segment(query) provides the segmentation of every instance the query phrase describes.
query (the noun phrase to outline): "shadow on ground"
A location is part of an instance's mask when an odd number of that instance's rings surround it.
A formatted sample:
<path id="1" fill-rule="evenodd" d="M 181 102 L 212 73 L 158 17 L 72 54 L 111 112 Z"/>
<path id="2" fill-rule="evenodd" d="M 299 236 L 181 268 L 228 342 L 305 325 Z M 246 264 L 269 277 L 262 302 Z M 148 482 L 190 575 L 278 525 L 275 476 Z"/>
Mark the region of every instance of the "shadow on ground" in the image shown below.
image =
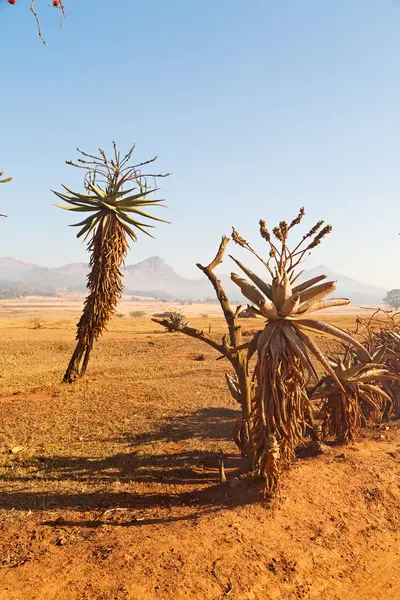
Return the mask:
<path id="1" fill-rule="evenodd" d="M 220 507 L 229 507 L 248 502 L 243 490 L 257 487 L 257 499 L 259 499 L 259 485 L 246 481 L 240 484 L 241 492 L 225 484 L 219 484 L 218 451 L 206 449 L 210 441 L 231 441 L 234 422 L 239 413 L 233 409 L 215 408 L 205 408 L 188 415 L 175 416 L 168 419 L 157 430 L 136 435 L 125 435 L 107 442 L 128 444 L 132 450 L 108 456 L 96 457 L 64 456 L 39 456 L 21 462 L 20 475 L 0 475 L 0 479 L 14 482 L 23 482 L 24 490 L 6 492 L 0 495 L 0 509 L 34 511 L 65 509 L 82 511 L 86 510 L 119 508 L 124 509 L 139 510 L 156 508 L 167 509 L 180 506 L 190 508 L 190 514 L 177 517 L 164 517 L 129 521 L 133 525 L 142 525 L 157 521 L 163 522 L 196 517 L 196 511 L 213 511 Z M 83 488 L 103 487 L 104 491 L 89 492 L 83 489 L 80 493 L 54 493 L 46 490 L 46 483 L 70 481 L 74 489 L 81 483 Z M 113 491 L 112 485 L 120 483 L 143 484 L 143 493 Z M 233 472 L 241 467 L 241 458 L 238 453 L 225 459 L 226 470 Z M 165 493 L 146 493 L 150 484 L 165 484 Z M 174 450 L 163 453 L 153 452 L 153 445 L 163 442 Z M 178 451 L 180 443 L 189 441 L 189 448 Z M 171 493 L 171 486 L 179 486 L 179 493 Z M 36 491 L 43 481 L 43 491 Z"/>
<path id="2" fill-rule="evenodd" d="M 204 408 L 189 414 L 183 414 L 169 417 L 158 430 L 141 434 L 124 436 L 125 441 L 133 445 L 157 441 L 178 441 L 197 438 L 203 440 L 231 440 L 235 420 L 241 415 L 239 410 L 223 408 Z"/>

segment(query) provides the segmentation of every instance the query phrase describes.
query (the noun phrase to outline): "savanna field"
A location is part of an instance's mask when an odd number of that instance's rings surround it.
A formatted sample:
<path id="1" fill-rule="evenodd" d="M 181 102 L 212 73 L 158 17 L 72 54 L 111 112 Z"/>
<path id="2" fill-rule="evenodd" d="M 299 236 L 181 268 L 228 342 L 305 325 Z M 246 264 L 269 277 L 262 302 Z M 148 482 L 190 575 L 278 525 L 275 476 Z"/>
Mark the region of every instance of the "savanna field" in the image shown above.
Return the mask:
<path id="1" fill-rule="evenodd" d="M 3 46 L 0 163 L 0 508 L 0 600 L 400 600 L 400 385 L 399 180 L 398 173 L 399 105 L 400 2 L 253 2 L 243 10 L 243 2 L 81 2 L 65 0 L 0 0 L 0 42 Z"/>
<path id="2" fill-rule="evenodd" d="M 236 599 L 241 600 L 275 599 L 348 600 L 400 598 L 398 568 L 400 557 L 400 429 L 396 420 L 363 429 L 349 445 L 322 444 L 323 453 L 312 457 L 301 451 L 292 468 L 282 476 L 278 495 L 271 503 L 263 500 L 263 484 L 241 471 L 240 454 L 233 441 L 232 430 L 241 410 L 228 391 L 224 375 L 231 370 L 225 359 L 217 361 L 218 353 L 199 341 L 177 333 L 168 333 L 150 319 L 151 314 L 166 307 L 140 304 L 148 316 L 132 319 L 128 313 L 136 307 L 122 303 L 119 308 L 125 316 L 112 319 L 107 332 L 94 347 L 87 375 L 72 385 L 60 383 L 74 347 L 75 325 L 82 305 L 77 301 L 49 306 L 44 300 L 6 301 L 1 307 L 0 516 L 0 598 L 5 600 L 62 598 L 68 600 Z M 219 338 L 227 326 L 216 305 L 184 307 L 191 325 Z M 357 312 L 354 308 L 327 315 L 330 322 L 346 329 L 354 329 Z M 262 324 L 261 319 L 242 319 L 243 330 L 254 333 Z M 221 483 L 219 461 L 223 455 L 227 483 Z M 323 339 L 317 341 L 326 352 L 335 344 Z"/>

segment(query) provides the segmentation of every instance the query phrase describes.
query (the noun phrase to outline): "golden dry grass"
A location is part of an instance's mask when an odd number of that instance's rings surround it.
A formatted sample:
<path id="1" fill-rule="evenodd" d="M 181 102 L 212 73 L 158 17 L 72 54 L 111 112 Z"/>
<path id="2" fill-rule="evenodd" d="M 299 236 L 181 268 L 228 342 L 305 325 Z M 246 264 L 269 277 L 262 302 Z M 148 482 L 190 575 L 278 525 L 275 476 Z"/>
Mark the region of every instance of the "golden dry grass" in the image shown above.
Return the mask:
<path id="1" fill-rule="evenodd" d="M 0 353 L 2 376 L 0 383 L 1 404 L 0 421 L 0 452 L 3 484 L 9 492 L 20 490 L 22 482 L 29 487 L 31 496 L 80 494 L 84 505 L 86 496 L 120 493 L 140 493 L 143 478 L 151 480 L 147 463 L 150 456 L 154 458 L 154 483 L 169 470 L 162 456 L 172 453 L 175 444 L 179 468 L 201 468 L 203 459 L 217 466 L 217 455 L 220 448 L 232 450 L 231 431 L 237 408 L 232 402 L 226 389 L 223 374 L 227 369 L 227 364 L 216 360 L 217 353 L 200 343 L 178 334 L 168 334 L 148 319 L 114 319 L 107 334 L 95 346 L 88 376 L 72 386 L 61 384 L 62 376 L 74 346 L 74 320 L 46 319 L 43 329 L 32 330 L 29 319 L 20 318 L 0 322 L 3 340 Z M 8 449 L 18 445 L 25 447 L 16 457 L 7 453 Z M 224 328 L 221 319 L 211 327 Z M 198 354 L 203 354 L 206 360 L 196 361 Z M 203 453 L 204 437 L 207 441 L 207 450 Z"/>
<path id="2" fill-rule="evenodd" d="M 75 345 L 75 327 L 79 312 L 79 307 L 75 318 L 63 315 L 62 309 L 57 309 L 56 317 L 48 307 L 32 312 L 19 307 L 20 313 L 17 317 L 10 313 L 4 318 L 0 319 L 0 329 L 2 340 L 0 351 L 0 396 L 55 386 L 58 388 Z M 182 349 L 183 354 L 205 353 L 208 357 L 217 357 L 216 353 L 196 340 L 190 340 L 179 334 L 165 334 L 162 328 L 148 318 L 132 318 L 128 316 L 121 318 L 115 317 L 109 325 L 108 330 L 95 346 L 88 374 L 89 378 L 100 374 L 106 377 L 114 377 L 123 384 L 125 372 L 137 372 L 139 379 L 146 371 L 147 379 L 151 378 L 151 373 L 162 369 L 162 358 L 165 351 L 165 343 L 170 350 L 176 347 Z M 190 317 L 190 324 L 208 332 L 211 326 L 211 334 L 217 338 L 227 331 L 225 321 L 220 317 L 211 316 L 206 318 Z M 354 326 L 355 318 L 354 312 L 323 316 L 334 324 L 346 328 Z M 243 329 L 250 332 L 262 328 L 263 319 L 242 319 Z M 44 321 L 40 329 L 33 329 L 32 317 L 39 314 Z M 213 369 L 226 371 L 226 361 L 213 364 Z M 173 367 L 177 372 L 181 369 L 178 352 L 177 359 Z M 157 341 L 157 347 L 150 353 L 153 340 Z"/>

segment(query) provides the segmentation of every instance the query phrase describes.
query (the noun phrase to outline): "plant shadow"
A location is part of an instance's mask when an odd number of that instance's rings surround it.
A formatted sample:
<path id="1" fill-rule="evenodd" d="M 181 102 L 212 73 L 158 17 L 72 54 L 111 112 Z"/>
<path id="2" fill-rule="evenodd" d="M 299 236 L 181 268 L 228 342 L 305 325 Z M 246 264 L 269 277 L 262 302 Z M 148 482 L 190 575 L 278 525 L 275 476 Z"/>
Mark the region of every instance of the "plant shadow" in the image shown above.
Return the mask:
<path id="1" fill-rule="evenodd" d="M 119 525 L 141 526 L 155 522 L 164 523 L 197 518 L 199 514 L 261 500 L 260 490 L 263 485 L 248 478 L 240 479 L 240 471 L 243 464 L 239 451 L 223 458 L 228 478 L 234 481 L 234 487 L 229 483 L 220 483 L 218 445 L 231 442 L 234 423 L 239 414 L 237 410 L 222 408 L 204 408 L 189 414 L 184 414 L 168 418 L 154 431 L 136 434 L 128 434 L 104 441 L 113 444 L 119 443 L 130 446 L 131 450 L 99 457 L 91 456 L 37 456 L 23 461 L 21 469 L 10 477 L 0 476 L 4 480 L 23 483 L 23 490 L 5 492 L 0 495 L 0 509 L 26 511 L 52 511 L 60 509 L 77 512 L 124 510 L 131 512 L 143 511 L 157 514 L 139 519 L 134 515 Z M 79 519 L 69 524 L 91 527 L 98 526 L 91 518 L 86 522 Z M 136 491 L 114 491 L 121 485 L 126 484 Z M 43 490 L 36 491 L 38 487 L 37 471 L 43 484 Z M 170 514 L 171 509 L 180 507 L 178 516 Z M 166 448 L 165 452 L 159 452 L 160 444 Z M 54 492 L 61 487 L 67 492 Z M 91 483 L 96 490 L 90 491 Z"/>

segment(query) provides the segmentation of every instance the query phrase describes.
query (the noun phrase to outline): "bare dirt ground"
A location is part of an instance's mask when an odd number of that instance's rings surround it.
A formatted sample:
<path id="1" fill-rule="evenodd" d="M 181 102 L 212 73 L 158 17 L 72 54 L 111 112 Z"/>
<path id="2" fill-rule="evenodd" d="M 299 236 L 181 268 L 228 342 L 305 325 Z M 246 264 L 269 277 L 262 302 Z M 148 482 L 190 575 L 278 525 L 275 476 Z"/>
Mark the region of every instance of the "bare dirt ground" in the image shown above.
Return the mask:
<path id="1" fill-rule="evenodd" d="M 278 500 L 271 506 L 262 499 L 262 485 L 239 474 L 240 459 L 232 440 L 232 429 L 239 412 L 226 390 L 224 375 L 229 369 L 225 361 L 216 361 L 216 353 L 201 343 L 177 334 L 167 334 L 148 319 L 115 318 L 94 351 L 86 379 L 72 386 L 59 384 L 74 346 L 74 321 L 69 314 L 46 312 L 43 328 L 32 330 L 31 313 L 8 314 L 1 322 L 0 368 L 0 600 L 131 600 L 180 599 L 289 600 L 398 600 L 400 596 L 400 428 L 396 422 L 362 432 L 357 442 L 346 447 L 326 446 L 321 456 L 299 459 L 284 477 Z M 192 318 L 191 323 L 218 334 L 223 330 L 222 318 Z M 219 484 L 218 457 L 221 449 L 226 457 L 228 484 Z M 348 328 L 354 321 L 354 311 L 333 316 L 332 321 Z M 244 321 L 246 329 L 253 330 L 262 324 L 254 319 Z"/>

